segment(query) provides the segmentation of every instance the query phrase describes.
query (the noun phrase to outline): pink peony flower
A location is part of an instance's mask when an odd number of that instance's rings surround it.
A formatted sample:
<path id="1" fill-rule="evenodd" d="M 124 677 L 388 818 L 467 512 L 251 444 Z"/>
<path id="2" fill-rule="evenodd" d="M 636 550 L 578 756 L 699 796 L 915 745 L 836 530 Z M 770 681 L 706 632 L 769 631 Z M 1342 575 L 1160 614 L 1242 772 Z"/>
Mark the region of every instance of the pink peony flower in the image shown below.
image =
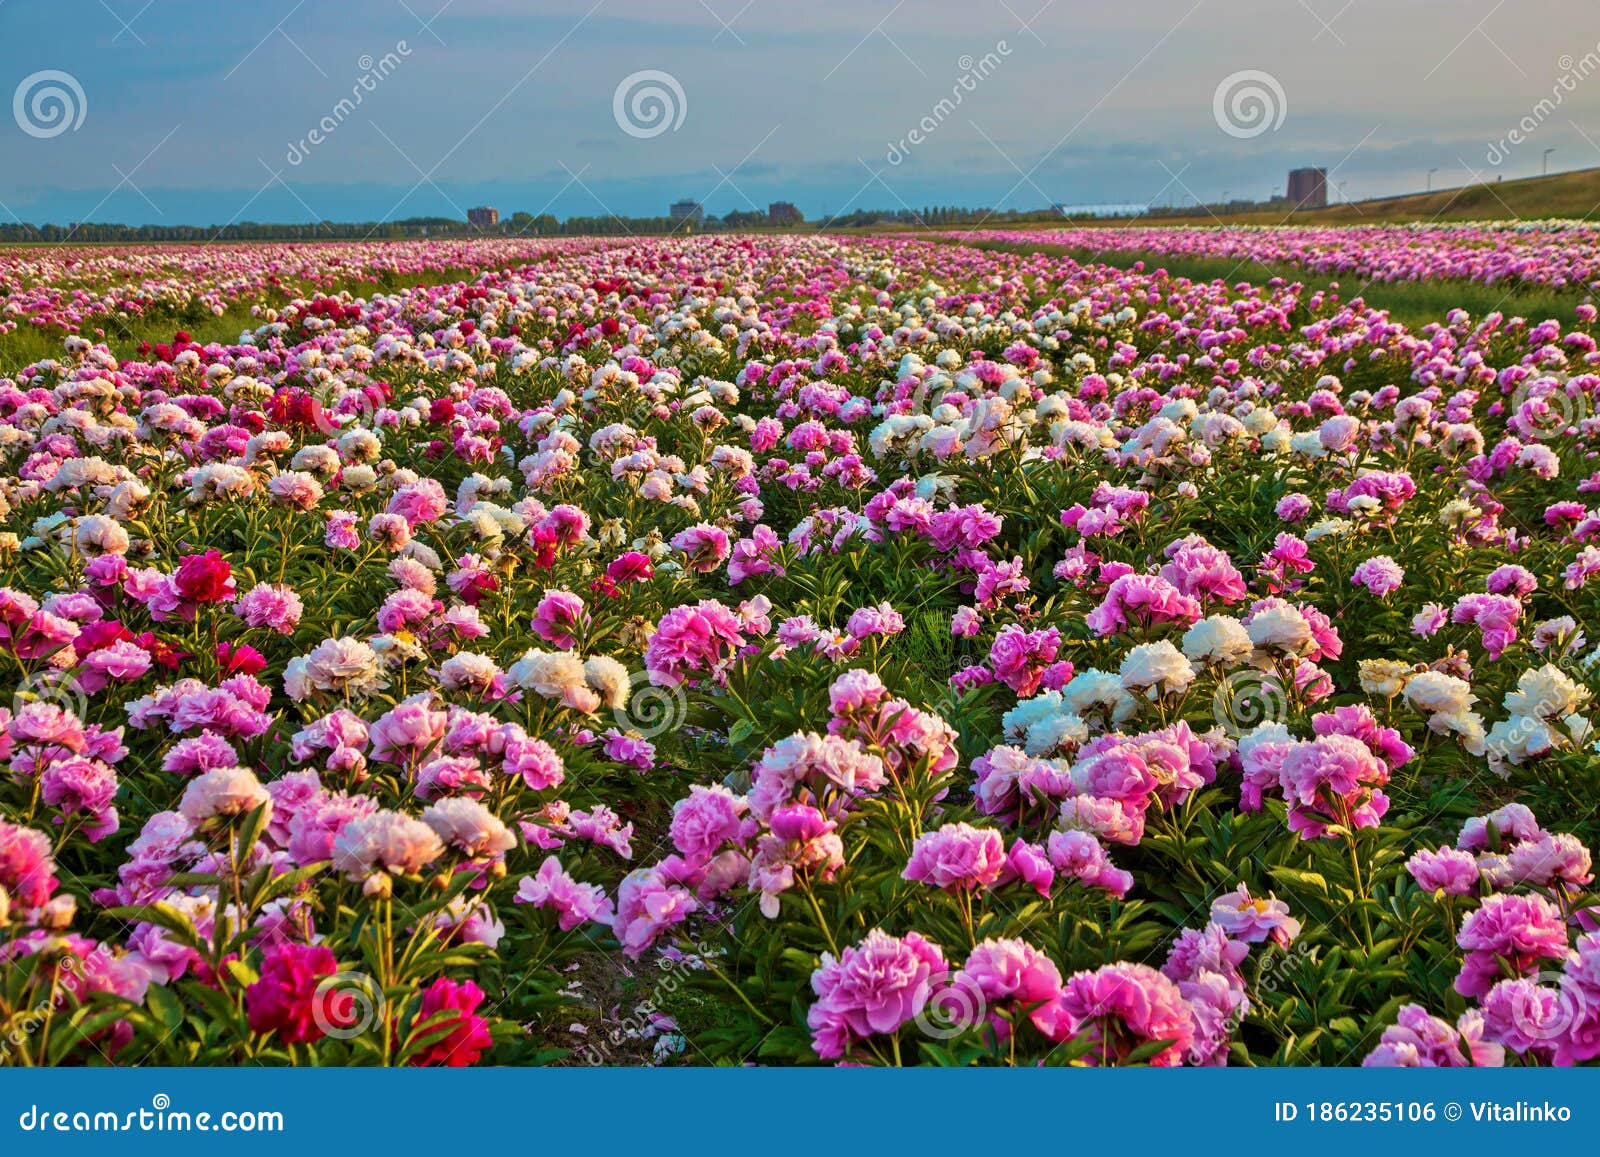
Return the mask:
<path id="1" fill-rule="evenodd" d="M 975 1023 L 985 1017 L 997 1033 L 1009 1033 L 1009 1024 L 1000 1013 L 1007 1011 L 1023 1014 L 1044 1034 L 1053 1038 L 1059 1030 L 1061 974 L 1052 960 L 1020 939 L 987 939 L 974 946 L 962 968 L 951 977 L 950 986 L 934 998 L 936 1004 L 950 1012 L 957 1023 Z"/>
<path id="2" fill-rule="evenodd" d="M 1454 986 L 1463 996 L 1483 998 L 1498 978 L 1525 976 L 1537 970 L 1539 961 L 1564 959 L 1568 952 L 1566 925 L 1558 909 L 1542 896 L 1499 894 L 1487 896 L 1479 908 L 1466 917 L 1457 935 L 1457 944 L 1468 952 Z"/>
<path id="3" fill-rule="evenodd" d="M 1371 594 L 1382 598 L 1403 586 L 1405 570 L 1389 556 L 1378 555 L 1359 563 L 1350 577 L 1352 585 L 1364 586 Z"/>
<path id="4" fill-rule="evenodd" d="M 1433 851 L 1423 849 L 1413 854 L 1404 865 L 1420 887 L 1430 891 L 1441 891 L 1448 895 L 1469 895 L 1479 891 L 1480 871 L 1476 857 L 1469 853 L 1446 847 Z"/>
<path id="5" fill-rule="evenodd" d="M 192 822 L 198 824 L 212 818 L 239 815 L 271 803 L 271 797 L 252 771 L 241 766 L 209 770 L 189 783 L 179 804 L 178 811 Z"/>
<path id="6" fill-rule="evenodd" d="M 1210 919 L 1229 936 L 1247 943 L 1258 943 L 1269 940 L 1281 946 L 1288 946 L 1301 932 L 1301 923 L 1290 916 L 1288 905 L 1271 895 L 1264 899 L 1253 898 L 1242 882 L 1237 889 L 1213 900 Z"/>
<path id="7" fill-rule="evenodd" d="M 976 828 L 964 823 L 953 823 L 918 836 L 902 876 L 907 880 L 926 883 L 948 891 L 969 891 L 991 887 L 998 879 L 1007 864 L 1003 836 L 997 830 Z"/>
<path id="8" fill-rule="evenodd" d="M 557 914 L 561 931 L 568 931 L 587 921 L 610 925 L 612 918 L 611 903 L 604 890 L 596 885 L 580 883 L 567 874 L 556 857 L 552 855 L 546 858 L 535 875 L 522 877 L 513 902 L 530 904 L 538 908 L 552 908 Z"/>
<path id="9" fill-rule="evenodd" d="M 1175 624 L 1186 628 L 1203 617 L 1202 607 L 1196 599 L 1184 593 L 1167 578 L 1158 575 L 1126 574 L 1112 582 L 1101 604 L 1088 613 L 1087 624 L 1098 636 L 1114 634 L 1130 626 L 1148 627 Z M 1225 582 L 1222 589 L 1232 590 Z"/>
<path id="10" fill-rule="evenodd" d="M 613 929 L 627 956 L 637 958 L 664 933 L 684 920 L 700 906 L 690 891 L 669 882 L 656 869 L 639 869 L 624 878 L 618 889 Z"/>
<path id="11" fill-rule="evenodd" d="M 0 820 L 0 884 L 13 900 L 26 909 L 40 908 L 47 903 L 58 885 L 50 841 L 44 833 Z"/>

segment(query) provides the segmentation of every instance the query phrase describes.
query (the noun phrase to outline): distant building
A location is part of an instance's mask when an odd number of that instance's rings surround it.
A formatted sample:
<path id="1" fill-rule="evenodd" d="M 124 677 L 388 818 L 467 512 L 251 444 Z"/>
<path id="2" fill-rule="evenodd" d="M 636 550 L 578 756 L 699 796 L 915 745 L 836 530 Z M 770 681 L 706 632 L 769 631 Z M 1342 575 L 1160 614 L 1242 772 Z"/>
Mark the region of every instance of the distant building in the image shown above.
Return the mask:
<path id="1" fill-rule="evenodd" d="M 468 222 L 473 226 L 481 229 L 485 229 L 497 227 L 499 223 L 499 213 L 496 208 L 484 206 L 471 208 L 467 211 Z"/>
<path id="2" fill-rule="evenodd" d="M 768 217 L 769 223 L 775 225 L 789 225 L 798 224 L 804 221 L 803 213 L 793 204 L 786 201 L 780 201 L 769 204 Z"/>
<path id="3" fill-rule="evenodd" d="M 1304 168 L 1293 170 L 1288 174 L 1287 199 L 1294 208 L 1322 208 L 1327 206 L 1327 170 L 1320 168 Z"/>
<path id="4" fill-rule="evenodd" d="M 682 199 L 671 204 L 669 214 L 671 220 L 700 222 L 704 220 L 705 214 L 704 206 L 700 202 L 690 199 Z"/>

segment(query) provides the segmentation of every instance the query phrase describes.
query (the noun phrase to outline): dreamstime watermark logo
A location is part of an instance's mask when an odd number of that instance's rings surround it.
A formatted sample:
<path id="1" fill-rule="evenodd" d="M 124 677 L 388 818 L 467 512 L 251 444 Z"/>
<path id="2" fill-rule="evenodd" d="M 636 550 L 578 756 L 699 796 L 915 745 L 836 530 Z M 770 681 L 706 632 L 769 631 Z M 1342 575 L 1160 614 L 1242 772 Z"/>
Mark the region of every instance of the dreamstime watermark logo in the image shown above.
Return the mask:
<path id="1" fill-rule="evenodd" d="M 19 683 L 14 692 L 12 710 L 14 715 L 31 705 L 42 704 L 57 707 L 82 719 L 87 711 L 88 697 L 78 679 L 68 672 L 47 669 L 30 674 Z"/>
<path id="2" fill-rule="evenodd" d="M 48 69 L 34 72 L 23 79 L 13 93 L 13 115 L 17 124 L 27 135 L 40 139 L 49 139 L 80 128 L 87 115 L 87 97 L 79 81 L 71 74 L 60 70 Z"/>
<path id="3" fill-rule="evenodd" d="M 1528 1000 L 1514 999 L 1510 1002 L 1510 1018 L 1518 1033 L 1530 1042 L 1548 1043 L 1562 1040 L 1570 1035 L 1575 1026 L 1584 1021 L 1588 1012 L 1588 1000 L 1581 986 L 1561 971 L 1541 971 L 1531 978 L 1535 987 L 1527 991 Z"/>
<path id="4" fill-rule="evenodd" d="M 18 1129 L 26 1133 L 107 1133 L 268 1132 L 283 1133 L 286 1126 L 283 1112 L 275 1110 L 226 1110 L 219 1113 L 208 1111 L 195 1112 L 173 1109 L 171 1096 L 158 1092 L 151 1099 L 149 1107 L 120 1112 L 108 1110 L 62 1109 L 32 1103 L 17 1118 Z"/>
<path id="5" fill-rule="evenodd" d="M 940 420 L 937 412 L 941 406 L 948 405 L 959 411 L 974 430 L 983 427 L 990 411 L 1004 408 L 1004 402 L 979 380 L 971 379 L 965 383 L 940 375 L 930 375 L 919 382 L 908 401 L 908 408 L 902 412 L 903 416 L 927 417 L 935 421 Z M 970 399 L 969 405 L 962 399 Z"/>
<path id="6" fill-rule="evenodd" d="M 953 983 L 932 995 L 913 1017 L 913 1023 L 921 1034 L 932 1040 L 949 1040 L 961 1036 L 986 1019 L 989 1011 L 983 996 L 975 987 Z"/>
<path id="7" fill-rule="evenodd" d="M 1280 683 L 1269 674 L 1253 669 L 1237 671 L 1219 682 L 1212 703 L 1213 716 L 1218 726 L 1231 736 L 1236 737 L 1260 725 L 1282 721 L 1287 715 L 1287 698 Z"/>
<path id="8" fill-rule="evenodd" d="M 369 54 L 360 55 L 357 62 L 360 73 L 351 88 L 351 95 L 340 99 L 303 138 L 289 143 L 285 158 L 290 166 L 298 166 L 308 157 L 311 150 L 327 140 L 362 104 L 366 96 L 376 91 L 380 83 L 398 69 L 403 60 L 411 55 L 412 50 L 404 39 L 397 41 L 393 49 L 376 60 Z"/>
<path id="9" fill-rule="evenodd" d="M 1276 77 L 1266 71 L 1247 69 L 1231 73 L 1218 84 L 1213 97 L 1213 114 L 1216 123 L 1226 134 L 1238 139 L 1251 139 L 1281 128 L 1287 115 L 1288 103 L 1284 88 Z"/>
<path id="10" fill-rule="evenodd" d="M 361 424 L 369 428 L 375 426 L 377 413 L 382 406 L 381 395 L 375 394 L 375 387 L 353 388 L 338 379 L 330 377 L 316 383 L 310 391 L 314 404 L 311 420 L 323 435 L 335 437 Z"/>
<path id="11" fill-rule="evenodd" d="M 385 996 L 371 976 L 357 971 L 341 971 L 324 977 L 318 984 L 312 996 L 312 1012 L 314 1021 L 323 1034 L 334 1039 L 347 1040 L 359 1036 L 382 1022 L 386 1006 Z"/>
<path id="12" fill-rule="evenodd" d="M 1564 103 L 1567 96 L 1576 92 L 1581 83 L 1600 70 L 1600 43 L 1595 48 L 1587 52 L 1580 58 L 1575 58 L 1570 54 L 1562 54 L 1557 61 L 1559 73 L 1552 85 L 1550 96 L 1541 98 L 1503 137 L 1489 143 L 1485 156 L 1488 164 L 1498 166 L 1505 162 L 1515 148 L 1528 141 L 1533 135 Z"/>
<path id="13" fill-rule="evenodd" d="M 1315 950 L 1303 940 L 1297 940 L 1281 951 L 1268 955 L 1261 968 L 1256 981 L 1256 990 L 1261 993 L 1275 994 L 1291 980 L 1293 974 L 1303 966 L 1312 962 Z"/>
<path id="14" fill-rule="evenodd" d="M 1298 940 L 1280 950 L 1267 954 L 1250 989 L 1249 999 L 1242 992 L 1226 1019 L 1226 1035 L 1235 1035 L 1254 1008 L 1252 998 L 1263 1004 L 1294 983 L 1296 975 L 1302 967 L 1314 963 L 1315 949 L 1302 940 Z"/>
<path id="15" fill-rule="evenodd" d="M 1575 387 L 1565 374 L 1541 374 L 1522 381 L 1512 395 L 1507 406 L 1507 422 L 1519 436 L 1540 441 L 1549 441 L 1560 437 L 1589 416 L 1589 395 L 1580 387 Z"/>
<path id="16" fill-rule="evenodd" d="M 660 1005 L 662 1001 L 674 995 L 688 980 L 689 974 L 699 969 L 698 960 L 711 956 L 716 950 L 706 943 L 695 942 L 674 958 L 662 958 L 662 975 L 645 999 L 636 1004 L 629 1016 L 607 1020 L 608 1028 L 604 1036 L 594 1038 L 575 1051 L 574 1056 L 579 1063 L 590 1066 L 602 1066 L 612 1062 L 626 1042 L 646 1039 L 659 1029 L 666 1014 Z"/>
<path id="17" fill-rule="evenodd" d="M 30 1038 L 46 1024 L 55 1010 L 58 998 L 53 985 L 47 984 L 46 989 L 32 1006 L 12 1015 L 0 1033 L 0 1064 L 8 1063 L 14 1052 L 23 1050 Z M 85 979 L 84 963 L 77 956 L 67 953 L 60 958 L 56 965 L 58 983 L 63 976 L 75 978 L 77 988 L 81 988 Z M 96 945 L 91 954 L 109 958 L 113 954 L 103 945 Z"/>
<path id="18" fill-rule="evenodd" d="M 622 707 L 614 709 L 614 718 L 619 729 L 634 732 L 646 740 L 677 729 L 683 725 L 688 713 L 687 695 L 682 684 L 658 685 L 650 681 L 648 672 L 640 671 L 630 675 L 628 700 Z"/>
<path id="19" fill-rule="evenodd" d="M 703 375 L 710 375 L 712 371 L 726 366 L 730 356 L 719 340 L 703 331 L 697 331 L 705 339 L 670 347 L 664 354 L 661 364 L 677 369 L 680 383 L 690 385 Z"/>
<path id="20" fill-rule="evenodd" d="M 950 91 L 950 95 L 942 98 L 899 140 L 888 145 L 885 160 L 892 166 L 897 166 L 904 161 L 912 149 L 926 141 L 963 103 L 966 97 L 976 91 L 980 83 L 995 72 L 1012 51 L 1007 41 L 1002 39 L 997 41 L 993 49 L 976 59 L 970 54 L 962 54 L 957 61 L 960 72 Z"/>
<path id="21" fill-rule="evenodd" d="M 685 91 L 675 76 L 662 70 L 648 69 L 635 72 L 623 78 L 614 91 L 612 104 L 614 120 L 627 135 L 640 139 L 650 139 L 680 128 L 686 116 L 687 102 Z"/>

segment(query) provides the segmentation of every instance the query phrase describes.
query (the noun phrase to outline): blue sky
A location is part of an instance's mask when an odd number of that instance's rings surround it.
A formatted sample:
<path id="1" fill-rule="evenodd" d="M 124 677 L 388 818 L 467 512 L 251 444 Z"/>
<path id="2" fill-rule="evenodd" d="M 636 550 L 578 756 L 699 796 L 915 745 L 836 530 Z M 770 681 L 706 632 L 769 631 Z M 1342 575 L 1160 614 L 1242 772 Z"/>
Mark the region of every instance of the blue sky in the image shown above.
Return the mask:
<path id="1" fill-rule="evenodd" d="M 1322 163 L 1351 198 L 1539 172 L 1548 147 L 1552 169 L 1600 164 L 1600 6 L 1589 0 L 1381 0 L 791 0 L 298 0 L 0 0 L 0 96 L 13 95 L 13 117 L 0 116 L 0 219 L 168 224 L 454 216 L 479 203 L 563 216 L 660 213 L 677 197 L 702 198 L 714 213 L 792 199 L 811 217 L 858 207 L 1184 201 L 1280 191 L 1289 167 Z M 668 127 L 616 117 L 614 97 L 627 77 L 650 72 L 672 108 Z M 1217 103 L 1219 88 L 1236 76 L 1266 100 L 1265 124 Z M 65 127 L 32 98 L 53 85 L 74 105 Z"/>

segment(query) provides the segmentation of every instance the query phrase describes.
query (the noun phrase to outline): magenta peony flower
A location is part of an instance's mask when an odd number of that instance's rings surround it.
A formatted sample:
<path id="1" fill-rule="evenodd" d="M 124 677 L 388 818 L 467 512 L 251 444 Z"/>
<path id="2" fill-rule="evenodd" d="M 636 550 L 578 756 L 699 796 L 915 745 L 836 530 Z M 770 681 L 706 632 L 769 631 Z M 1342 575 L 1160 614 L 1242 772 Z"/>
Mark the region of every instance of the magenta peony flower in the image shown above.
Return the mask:
<path id="1" fill-rule="evenodd" d="M 1145 627 L 1175 624 L 1186 628 L 1203 617 L 1202 607 L 1196 599 L 1184 593 L 1167 578 L 1158 575 L 1126 574 L 1112 582 L 1101 604 L 1088 613 L 1086 623 L 1097 635 L 1105 636 L 1117 633 L 1131 625 Z M 1223 582 L 1221 589 L 1231 592 L 1231 584 Z"/>
<path id="2" fill-rule="evenodd" d="M 1004 683 L 1020 698 L 1030 697 L 1038 691 L 1046 669 L 1056 661 L 1061 639 L 1059 630 L 1054 627 L 1029 631 L 1012 623 L 1001 630 L 990 647 L 989 663 L 997 679 Z"/>
<path id="3" fill-rule="evenodd" d="M 679 606 L 667 612 L 659 621 L 646 649 L 645 662 L 652 682 L 657 685 L 672 686 L 693 675 L 719 676 L 722 668 L 745 643 L 739 621 L 732 611 L 716 601 L 703 600 L 697 604 Z"/>
<path id="4" fill-rule="evenodd" d="M 1385 1028 L 1376 1047 L 1362 1062 L 1364 1067 L 1497 1067 L 1503 1065 L 1504 1048 L 1483 1040 L 1483 1014 L 1474 1010 L 1462 1015 L 1456 1026 L 1429 1014 L 1421 1005 L 1409 1004 L 1400 1008 L 1395 1025 Z"/>
<path id="5" fill-rule="evenodd" d="M 536 607 L 528 629 L 557 648 L 565 649 L 575 647 L 578 633 L 587 627 L 589 618 L 584 602 L 578 595 L 562 590 L 546 590 Z"/>
<path id="6" fill-rule="evenodd" d="M 935 992 L 946 982 L 949 968 L 939 948 L 914 931 L 899 939 L 876 928 L 857 944 L 844 949 L 837 958 L 825 952 L 820 966 L 811 975 L 811 986 L 818 998 L 809 1011 L 806 1019 L 813 1032 L 813 1046 L 819 1056 L 828 1059 L 841 1058 L 872 1035 L 895 1033 L 922 1012 Z"/>
<path id="7" fill-rule="evenodd" d="M 1068 979 L 1059 998 L 1059 1029 L 1062 1039 L 1087 1040 L 1094 1044 L 1083 1059 L 1095 1065 L 1117 1064 L 1140 1045 L 1163 1040 L 1169 1044 L 1148 1060 L 1152 1066 L 1180 1066 L 1194 1038 L 1195 1020 L 1176 984 L 1152 968 L 1141 964 L 1114 963 L 1093 971 L 1078 972 Z"/>
<path id="8" fill-rule="evenodd" d="M 1053 1038 L 1059 1029 L 1061 974 L 1052 960 L 1020 939 L 987 939 L 974 946 L 962 968 L 951 977 L 950 987 L 933 997 L 937 1005 L 950 1013 L 958 1024 L 975 1024 L 986 1018 L 997 1033 L 1009 1034 L 1009 1024 L 1001 1014 L 1008 1011 L 1025 1015 L 1042 1033 Z"/>
<path id="9" fill-rule="evenodd" d="M 324 946 L 299 944 L 291 941 L 269 947 L 266 951 L 257 980 L 246 988 L 243 999 L 251 1031 L 261 1033 L 276 1032 L 285 1043 L 293 1044 L 314 1041 L 324 1036 L 328 1027 L 344 1027 L 351 1010 L 337 1006 L 348 1001 L 348 994 L 333 993 L 318 995 L 320 978 L 337 974 L 339 966 L 332 952 Z"/>
<path id="10" fill-rule="evenodd" d="M 703 862 L 712 858 L 725 844 L 731 842 L 743 847 L 755 832 L 757 824 L 745 815 L 749 809 L 747 801 L 720 785 L 692 785 L 688 796 L 674 803 L 670 832 L 674 847 L 691 862 Z"/>
<path id="11" fill-rule="evenodd" d="M 1466 917 L 1457 935 L 1457 944 L 1468 952 L 1454 986 L 1463 996 L 1483 998 L 1496 981 L 1509 973 L 1515 979 L 1537 971 L 1539 961 L 1565 959 L 1568 949 L 1566 926 L 1559 910 L 1542 896 L 1497 894 L 1486 897 L 1481 907 Z"/>

